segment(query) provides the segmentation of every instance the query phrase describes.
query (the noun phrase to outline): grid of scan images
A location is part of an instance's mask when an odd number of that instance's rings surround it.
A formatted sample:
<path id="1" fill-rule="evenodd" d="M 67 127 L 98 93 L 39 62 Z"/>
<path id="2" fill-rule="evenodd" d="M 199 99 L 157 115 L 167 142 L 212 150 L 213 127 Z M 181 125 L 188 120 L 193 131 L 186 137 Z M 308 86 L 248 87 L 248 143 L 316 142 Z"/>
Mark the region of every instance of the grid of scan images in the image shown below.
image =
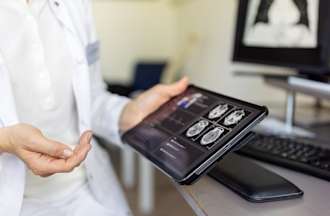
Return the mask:
<path id="1" fill-rule="evenodd" d="M 199 145 L 203 146 L 209 150 L 212 148 L 236 127 L 238 126 L 241 121 L 251 114 L 246 110 L 227 103 L 220 103 L 215 106 L 211 108 L 208 112 L 192 124 L 184 131 L 182 135 L 191 140 Z"/>

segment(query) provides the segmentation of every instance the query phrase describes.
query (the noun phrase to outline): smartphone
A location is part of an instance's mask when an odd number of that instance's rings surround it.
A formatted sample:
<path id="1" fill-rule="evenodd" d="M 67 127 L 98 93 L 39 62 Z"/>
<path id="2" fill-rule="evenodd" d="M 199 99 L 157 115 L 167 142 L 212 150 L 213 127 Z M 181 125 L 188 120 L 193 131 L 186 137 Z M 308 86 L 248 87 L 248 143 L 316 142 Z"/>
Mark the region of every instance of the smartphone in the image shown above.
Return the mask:
<path id="1" fill-rule="evenodd" d="M 163 105 L 156 111 L 148 116 L 140 123 L 132 129 L 123 134 L 123 141 L 150 161 L 163 172 L 180 184 L 191 184 L 203 175 L 215 165 L 218 160 L 237 147 L 245 136 L 261 121 L 267 116 L 268 110 L 265 106 L 261 106 L 230 97 L 223 95 L 198 87 L 194 85 L 190 85 L 182 94 L 172 99 Z"/>
<path id="2" fill-rule="evenodd" d="M 226 157 L 214 168 L 207 174 L 229 188 L 245 199 L 250 202 L 259 203 L 277 201 L 299 198 L 303 196 L 304 192 L 295 185 L 286 179 L 274 173 L 244 157 L 232 153 Z"/>

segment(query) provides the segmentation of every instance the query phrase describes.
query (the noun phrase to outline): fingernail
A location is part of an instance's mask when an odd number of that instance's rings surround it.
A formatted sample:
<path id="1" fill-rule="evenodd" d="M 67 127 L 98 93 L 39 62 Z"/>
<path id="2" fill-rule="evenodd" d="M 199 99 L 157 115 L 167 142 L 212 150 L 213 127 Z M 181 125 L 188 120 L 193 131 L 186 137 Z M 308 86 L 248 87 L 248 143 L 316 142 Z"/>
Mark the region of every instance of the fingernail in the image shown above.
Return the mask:
<path id="1" fill-rule="evenodd" d="M 65 158 L 67 158 L 73 155 L 73 151 L 68 149 L 65 149 L 63 152 L 64 159 Z"/>

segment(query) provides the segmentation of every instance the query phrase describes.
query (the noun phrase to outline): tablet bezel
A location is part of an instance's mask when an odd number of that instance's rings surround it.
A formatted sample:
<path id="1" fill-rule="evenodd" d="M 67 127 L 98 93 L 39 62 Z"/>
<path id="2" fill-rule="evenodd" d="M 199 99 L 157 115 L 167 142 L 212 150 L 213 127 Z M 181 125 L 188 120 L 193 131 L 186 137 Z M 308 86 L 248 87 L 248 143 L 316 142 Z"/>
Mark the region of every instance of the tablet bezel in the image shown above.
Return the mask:
<path id="1" fill-rule="evenodd" d="M 177 182 L 182 183 L 186 181 L 195 174 L 196 175 L 200 175 L 210 166 L 221 157 L 227 153 L 236 146 L 235 144 L 245 135 L 258 123 L 268 114 L 268 110 L 265 106 L 261 106 L 244 101 L 228 96 L 213 92 L 209 90 L 193 85 L 189 85 L 187 90 L 192 89 L 212 95 L 218 98 L 222 98 L 228 101 L 231 101 L 236 104 L 240 104 L 246 107 L 259 111 L 256 116 L 256 117 L 247 122 L 244 128 L 243 128 L 231 137 L 226 143 L 226 144 L 210 154 L 210 155 L 195 166 L 189 170 L 185 176 L 179 176 L 175 171 L 170 169 L 163 163 L 159 160 L 157 160 L 147 151 L 139 147 L 140 143 L 132 141 L 132 143 L 126 142 L 129 139 L 130 133 L 134 133 L 135 129 L 143 124 L 143 121 L 136 126 L 130 130 L 123 134 L 123 141 L 127 143 L 131 147 L 137 152 L 141 154 L 149 160 L 164 173 L 175 180 Z M 168 102 L 161 106 L 161 107 L 165 106 Z M 182 96 L 178 96 L 173 99 L 175 99 Z M 154 114 L 152 112 L 149 116 Z"/>

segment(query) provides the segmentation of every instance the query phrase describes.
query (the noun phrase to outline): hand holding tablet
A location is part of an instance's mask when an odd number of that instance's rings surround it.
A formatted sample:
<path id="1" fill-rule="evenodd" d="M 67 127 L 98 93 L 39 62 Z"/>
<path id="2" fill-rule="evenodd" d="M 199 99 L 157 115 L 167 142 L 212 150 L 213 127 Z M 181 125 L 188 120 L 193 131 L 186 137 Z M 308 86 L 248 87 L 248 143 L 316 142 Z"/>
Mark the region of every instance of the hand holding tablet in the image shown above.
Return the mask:
<path id="1" fill-rule="evenodd" d="M 196 180 L 214 165 L 221 158 L 239 145 L 241 139 L 258 123 L 268 114 L 267 108 L 215 93 L 192 85 L 190 85 L 185 92 L 169 101 L 162 106 L 156 111 L 147 117 L 135 127 L 124 134 L 123 137 L 124 142 L 148 159 L 162 171 L 180 184 L 189 184 Z"/>

